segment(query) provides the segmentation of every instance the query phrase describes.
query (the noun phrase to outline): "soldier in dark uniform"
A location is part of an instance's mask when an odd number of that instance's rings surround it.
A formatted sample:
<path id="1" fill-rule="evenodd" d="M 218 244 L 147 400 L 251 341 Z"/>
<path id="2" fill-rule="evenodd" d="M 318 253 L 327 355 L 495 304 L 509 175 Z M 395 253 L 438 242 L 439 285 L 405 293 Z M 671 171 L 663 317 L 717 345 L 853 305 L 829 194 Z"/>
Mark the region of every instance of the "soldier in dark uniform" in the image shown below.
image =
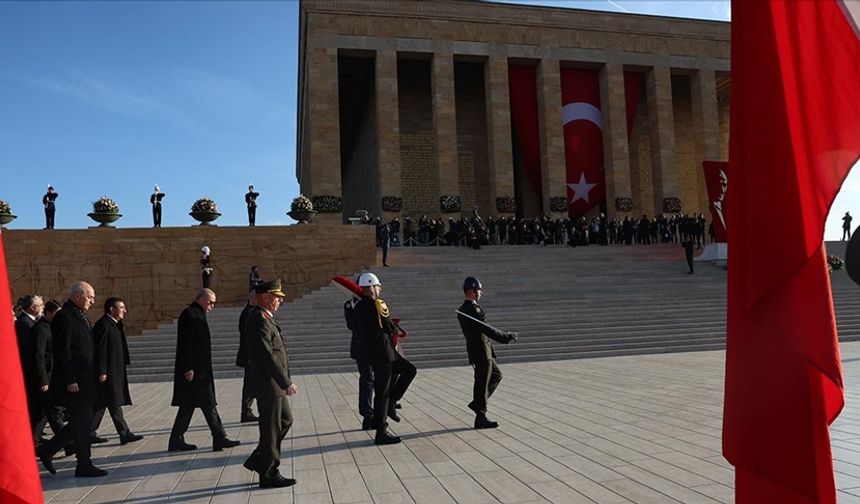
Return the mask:
<path id="1" fill-rule="evenodd" d="M 94 348 L 90 323 L 86 313 L 95 300 L 94 288 L 86 282 L 77 282 L 70 290 L 69 299 L 54 317 L 51 323 L 53 354 L 55 365 L 50 387 L 53 391 L 58 402 L 69 409 L 70 422 L 55 436 L 35 451 L 46 469 L 54 475 L 56 471 L 52 462 L 53 456 L 73 439 L 77 461 L 75 477 L 92 477 L 105 476 L 107 472 L 93 465 L 91 459 L 91 428 L 94 406 L 97 402 L 96 372 L 94 365 Z"/>
<path id="2" fill-rule="evenodd" d="M 101 422 L 107 408 L 120 439 L 121 445 L 141 440 L 144 436 L 131 432 L 125 420 L 121 407 L 125 405 L 132 405 L 128 384 L 127 367 L 130 363 L 130 355 L 122 321 L 127 311 L 123 299 L 112 297 L 106 300 L 104 307 L 105 315 L 97 321 L 93 327 L 93 337 L 95 345 L 95 365 L 99 383 L 99 394 L 102 406 L 95 411 L 92 431 L 96 430 Z"/>
<path id="3" fill-rule="evenodd" d="M 851 223 L 853 218 L 847 210 L 842 219 L 843 223 L 842 229 L 843 229 L 842 241 L 846 241 L 846 236 L 849 241 L 851 238 Z"/>
<path id="4" fill-rule="evenodd" d="M 204 245 L 201 249 L 201 256 L 200 261 L 202 276 L 202 282 L 203 288 L 207 289 L 211 287 L 211 279 L 214 269 L 211 263 L 210 248 Z"/>
<path id="5" fill-rule="evenodd" d="M 382 286 L 378 278 L 373 273 L 363 273 L 359 279 L 359 285 L 363 291 L 363 296 L 354 308 L 353 323 L 359 339 L 361 356 L 369 362 L 373 369 L 374 391 L 373 426 L 376 430 L 375 444 L 379 445 L 400 443 L 402 438 L 388 434 L 386 418 L 390 410 L 392 364 L 397 358 L 392 339 L 397 330 L 394 322 L 390 319 L 388 307 L 379 296 L 382 290 Z"/>
<path id="6" fill-rule="evenodd" d="M 54 301 L 48 301 L 45 305 L 43 315 L 34 325 L 31 329 L 26 344 L 25 357 L 28 363 L 24 370 L 28 375 L 25 381 L 29 403 L 31 424 L 34 435 L 35 446 L 42 444 L 42 436 L 45 424 L 49 423 L 54 434 L 58 434 L 63 429 L 63 413 L 62 408 L 56 405 L 51 395 L 50 387 L 53 370 L 53 358 L 52 339 L 50 323 L 61 305 Z"/>
<path id="7" fill-rule="evenodd" d="M 219 451 L 239 445 L 239 441 L 228 438 L 217 410 L 211 352 L 211 338 L 206 314 L 212 310 L 216 302 L 216 295 L 212 290 L 204 288 L 199 290 L 195 299 L 180 315 L 177 326 L 177 345 L 175 362 L 173 396 L 171 404 L 179 407 L 171 432 L 168 444 L 168 451 L 196 450 L 198 446 L 185 442 L 184 436 L 190 424 L 194 409 L 200 408 L 208 425 L 213 438 L 213 451 Z"/>
<path id="8" fill-rule="evenodd" d="M 506 344 L 516 340 L 517 334 L 513 332 L 501 332 L 458 314 L 458 320 L 466 340 L 469 363 L 474 367 L 473 401 L 467 406 L 476 413 L 474 425 L 476 429 L 496 428 L 499 424 L 486 418 L 487 401 L 493 393 L 502 379 L 502 375 L 496 363 L 496 356 L 492 346 L 491 339 Z M 481 321 L 486 321 L 486 314 L 478 303 L 483 293 L 482 286 L 479 280 L 473 277 L 466 277 L 463 287 L 465 299 L 459 311 Z"/>
<path id="9" fill-rule="evenodd" d="M 258 307 L 250 312 L 243 333 L 247 348 L 252 391 L 258 402 L 260 436 L 258 445 L 244 463 L 244 467 L 260 474 L 260 487 L 287 487 L 295 484 L 297 480 L 283 477 L 278 470 L 282 442 L 293 422 L 288 397 L 297 394 L 297 385 L 291 381 L 288 365 L 288 357 L 281 329 L 274 316 L 285 296 L 279 280 L 262 284 L 257 288 L 258 298 Z"/>
<path id="10" fill-rule="evenodd" d="M 362 426 L 362 430 L 370 430 L 374 428 L 373 417 L 373 395 L 374 387 L 373 370 L 370 363 L 361 350 L 361 344 L 359 336 L 354 320 L 354 310 L 360 299 L 352 298 L 344 303 L 344 315 L 347 325 L 351 332 L 350 357 L 355 360 L 359 374 L 358 394 L 359 408 L 359 413 L 363 417 Z"/>
<path id="11" fill-rule="evenodd" d="M 240 420 L 242 423 L 259 421 L 259 418 L 252 412 L 253 398 L 253 394 L 251 388 L 250 375 L 248 369 L 248 360 L 247 347 L 244 336 L 244 328 L 249 316 L 257 307 L 257 295 L 255 289 L 264 282 L 260 281 L 259 283 L 254 282 L 253 288 L 249 293 L 249 298 L 245 307 L 239 317 L 239 347 L 236 360 L 236 365 L 244 369 L 243 383 L 241 403 L 241 416 Z M 252 267 L 252 272 L 254 272 L 256 267 Z"/>
<path id="12" fill-rule="evenodd" d="M 249 226 L 255 226 L 255 221 L 256 211 L 257 205 L 256 200 L 260 193 L 254 191 L 254 186 L 249 184 L 248 191 L 245 196 L 245 200 L 247 207 L 248 214 Z"/>
<path id="13" fill-rule="evenodd" d="M 153 226 L 157 228 L 161 228 L 162 214 L 162 199 L 164 198 L 165 194 L 161 192 L 158 185 L 156 185 L 150 198 L 150 201 L 152 206 Z"/>
<path id="14" fill-rule="evenodd" d="M 686 261 L 689 269 L 688 274 L 694 274 L 694 260 L 693 262 L 694 254 L 694 241 L 692 237 L 688 237 L 685 241 L 682 242 L 682 247 L 684 248 Z"/>
<path id="15" fill-rule="evenodd" d="M 46 220 L 46 224 L 45 229 L 54 229 L 55 209 L 55 201 L 59 195 L 55 191 L 53 187 L 49 185 L 46 193 L 43 197 L 42 201 L 44 208 Z"/>

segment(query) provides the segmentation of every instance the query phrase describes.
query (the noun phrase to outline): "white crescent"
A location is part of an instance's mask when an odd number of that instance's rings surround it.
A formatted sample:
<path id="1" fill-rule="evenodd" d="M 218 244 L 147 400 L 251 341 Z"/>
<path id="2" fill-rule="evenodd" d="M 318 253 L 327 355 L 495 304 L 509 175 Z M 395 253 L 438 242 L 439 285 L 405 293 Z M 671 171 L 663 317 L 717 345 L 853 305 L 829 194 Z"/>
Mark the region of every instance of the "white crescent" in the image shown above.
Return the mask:
<path id="1" fill-rule="evenodd" d="M 593 105 L 585 102 L 573 102 L 563 106 L 562 111 L 562 118 L 563 126 L 571 122 L 578 120 L 586 120 L 593 123 L 602 130 L 603 126 L 601 111 Z"/>

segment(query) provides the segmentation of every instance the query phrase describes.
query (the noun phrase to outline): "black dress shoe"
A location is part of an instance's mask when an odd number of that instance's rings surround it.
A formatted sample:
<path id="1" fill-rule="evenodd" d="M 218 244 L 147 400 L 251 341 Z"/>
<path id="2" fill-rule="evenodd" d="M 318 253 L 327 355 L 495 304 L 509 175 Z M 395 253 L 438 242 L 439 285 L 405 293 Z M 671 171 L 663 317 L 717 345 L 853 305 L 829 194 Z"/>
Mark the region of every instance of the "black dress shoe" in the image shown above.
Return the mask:
<path id="1" fill-rule="evenodd" d="M 388 415 L 389 418 L 396 422 L 400 422 L 401 419 L 396 411 L 397 410 L 393 407 L 389 408 Z"/>
<path id="2" fill-rule="evenodd" d="M 41 447 L 36 450 L 36 453 L 42 464 L 45 469 L 52 474 L 56 474 L 56 470 L 52 462 L 53 455 Z"/>
<path id="3" fill-rule="evenodd" d="M 362 425 L 362 430 L 369 431 L 369 430 L 373 430 L 373 417 L 371 416 L 366 416 L 363 418 Z"/>
<path id="4" fill-rule="evenodd" d="M 383 445 L 396 444 L 401 442 L 401 437 L 389 434 L 386 430 L 377 431 L 375 439 L 375 445 Z"/>
<path id="5" fill-rule="evenodd" d="M 144 436 L 130 432 L 129 432 L 124 435 L 120 437 L 120 443 L 123 445 L 141 440 L 142 440 Z"/>
<path id="6" fill-rule="evenodd" d="M 475 418 L 474 429 L 490 429 L 498 427 L 498 423 L 494 421 L 488 419 L 482 415 Z"/>
<path id="7" fill-rule="evenodd" d="M 168 449 L 169 452 L 198 450 L 198 448 L 196 445 L 182 442 L 181 443 L 169 444 Z"/>
<path id="8" fill-rule="evenodd" d="M 221 451 L 226 448 L 231 448 L 239 445 L 241 441 L 237 440 L 232 440 L 228 438 L 223 438 L 225 439 L 218 440 L 213 443 L 213 451 Z"/>
<path id="9" fill-rule="evenodd" d="M 395 405 L 396 410 L 397 409 L 401 409 L 402 407 L 402 406 L 398 401 Z"/>
<path id="10" fill-rule="evenodd" d="M 241 418 L 240 422 L 243 423 L 257 422 L 260 418 L 252 413 L 246 415 L 242 415 Z"/>
<path id="11" fill-rule="evenodd" d="M 90 440 L 91 444 L 98 444 L 107 443 L 109 440 L 106 438 L 101 437 L 96 434 L 95 434 L 91 436 Z"/>
<path id="12" fill-rule="evenodd" d="M 279 472 L 275 472 L 274 476 L 268 476 L 260 475 L 260 481 L 259 486 L 262 488 L 277 488 L 288 487 L 296 484 L 296 480 L 291 478 L 286 478 L 282 476 Z"/>
<path id="13" fill-rule="evenodd" d="M 90 466 L 76 467 L 75 472 L 75 477 L 98 477 L 107 476 L 108 472 L 93 465 L 88 465 Z"/>

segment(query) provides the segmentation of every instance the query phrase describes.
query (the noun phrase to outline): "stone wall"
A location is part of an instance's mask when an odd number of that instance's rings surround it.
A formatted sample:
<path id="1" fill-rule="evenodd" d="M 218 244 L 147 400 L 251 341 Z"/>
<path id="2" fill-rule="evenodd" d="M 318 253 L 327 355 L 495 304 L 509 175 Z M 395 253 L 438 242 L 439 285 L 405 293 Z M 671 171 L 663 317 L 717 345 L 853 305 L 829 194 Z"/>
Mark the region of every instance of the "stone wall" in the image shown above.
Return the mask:
<path id="1" fill-rule="evenodd" d="M 129 309 L 126 324 L 128 334 L 137 334 L 177 317 L 202 285 L 199 251 L 204 244 L 211 248 L 214 271 L 211 283 L 220 304 L 241 306 L 247 298 L 249 266 L 257 265 L 264 279 L 280 278 L 284 279 L 289 301 L 328 283 L 334 274 L 352 274 L 377 263 L 373 228 L 369 226 L 292 225 L 255 227 L 208 227 L 141 229 L 33 230 L 4 230 L 3 235 L 13 299 L 29 293 L 38 293 L 46 299 L 65 300 L 71 284 L 78 280 L 90 281 L 96 292 L 96 303 L 89 313 L 92 321 L 100 316 L 104 300 L 111 296 L 123 297 Z"/>
<path id="2" fill-rule="evenodd" d="M 430 219 L 440 215 L 439 196 L 439 174 L 437 169 L 436 138 L 433 125 L 433 115 L 431 89 L 431 61 L 424 59 L 402 59 L 397 61 L 398 73 L 398 82 L 401 168 L 403 204 L 403 215 L 410 216 L 416 221 L 422 214 L 427 214 Z"/>

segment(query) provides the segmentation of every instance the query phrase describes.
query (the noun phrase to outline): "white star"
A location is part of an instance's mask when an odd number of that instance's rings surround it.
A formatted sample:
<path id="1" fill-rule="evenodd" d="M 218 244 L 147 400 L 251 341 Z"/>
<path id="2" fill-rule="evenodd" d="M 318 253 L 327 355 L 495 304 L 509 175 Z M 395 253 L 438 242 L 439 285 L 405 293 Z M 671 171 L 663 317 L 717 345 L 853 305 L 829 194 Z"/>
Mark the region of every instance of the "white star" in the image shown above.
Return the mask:
<path id="1" fill-rule="evenodd" d="M 584 200 L 586 203 L 590 203 L 589 198 L 589 193 L 592 188 L 598 184 L 594 183 L 588 183 L 583 172 L 578 183 L 566 185 L 574 192 L 574 195 L 569 204 L 571 204 L 580 199 Z"/>

